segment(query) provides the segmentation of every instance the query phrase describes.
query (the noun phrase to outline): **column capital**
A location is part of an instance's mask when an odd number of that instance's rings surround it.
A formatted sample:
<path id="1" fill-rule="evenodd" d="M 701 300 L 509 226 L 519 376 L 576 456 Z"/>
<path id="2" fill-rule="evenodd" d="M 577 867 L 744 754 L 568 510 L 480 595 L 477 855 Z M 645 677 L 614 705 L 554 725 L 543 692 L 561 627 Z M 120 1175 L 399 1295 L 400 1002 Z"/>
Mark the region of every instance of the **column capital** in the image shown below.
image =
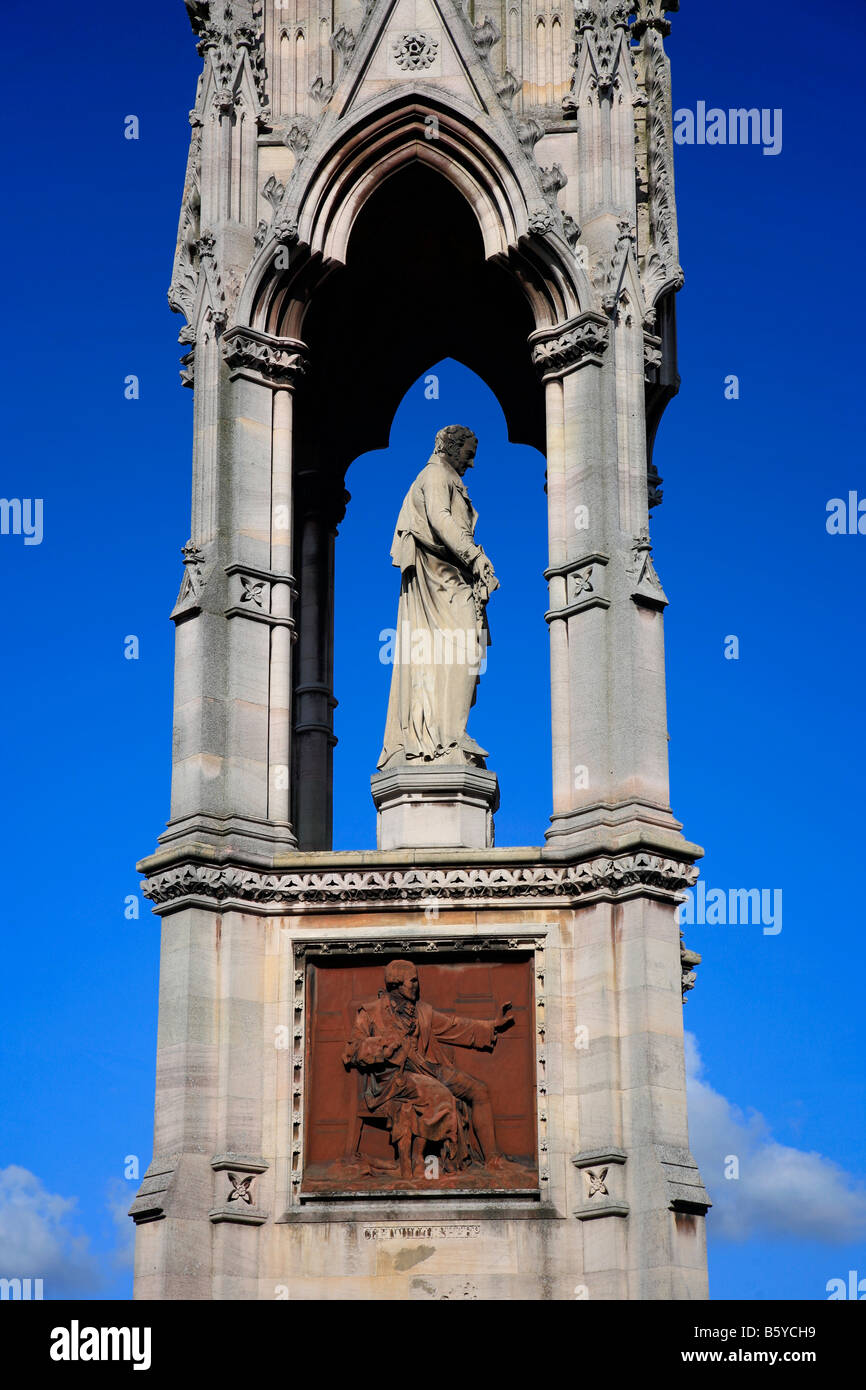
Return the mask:
<path id="1" fill-rule="evenodd" d="M 229 368 L 231 379 L 243 375 L 273 387 L 293 388 L 308 368 L 308 348 L 299 340 L 272 336 L 250 328 L 235 327 L 226 331 L 222 338 L 223 355 Z"/>
<path id="2" fill-rule="evenodd" d="M 321 518 L 330 529 L 335 530 L 343 519 L 351 494 L 345 489 L 342 478 L 321 468 L 301 468 L 296 474 L 295 510 L 298 516 Z"/>
<path id="3" fill-rule="evenodd" d="M 530 335 L 529 342 L 534 365 L 544 380 L 560 377 L 589 364 L 600 365 L 609 341 L 609 320 L 595 311 L 589 311 L 552 328 L 540 330 Z"/>

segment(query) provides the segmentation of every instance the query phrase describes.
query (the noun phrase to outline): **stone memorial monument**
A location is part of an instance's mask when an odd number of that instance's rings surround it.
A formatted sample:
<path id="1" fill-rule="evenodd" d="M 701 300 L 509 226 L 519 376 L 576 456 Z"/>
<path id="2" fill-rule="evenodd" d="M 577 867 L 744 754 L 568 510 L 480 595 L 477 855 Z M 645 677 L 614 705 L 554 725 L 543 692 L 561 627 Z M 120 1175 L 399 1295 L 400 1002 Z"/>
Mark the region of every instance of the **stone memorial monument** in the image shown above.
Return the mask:
<path id="1" fill-rule="evenodd" d="M 162 927 L 154 1155 L 134 1202 L 137 1298 L 189 1300 L 706 1299 L 705 1214 L 710 1202 L 689 1149 L 681 1003 L 698 958 L 681 943 L 675 912 L 702 851 L 684 837 L 669 802 L 663 623 L 667 598 L 654 565 L 648 518 L 662 496 L 653 450 L 663 410 L 678 388 L 674 300 L 680 286 L 667 35 L 678 0 L 538 0 L 528 8 L 497 0 L 482 14 L 455 1 L 185 0 L 201 59 L 169 302 L 184 317 L 182 382 L 193 391 L 192 515 L 177 602 L 173 774 L 169 822 L 140 871 Z M 547 457 L 549 627 L 552 790 L 551 819 L 529 847 L 493 844 L 498 779 L 466 725 L 487 656 L 487 607 L 498 585 L 464 481 L 477 441 L 467 425 L 445 426 L 403 502 L 395 495 L 398 638 L 381 755 L 371 783 L 378 819 L 377 848 L 332 849 L 334 554 L 350 462 L 387 442 L 397 404 L 426 368 L 448 355 L 468 364 L 499 397 L 511 437 Z"/>

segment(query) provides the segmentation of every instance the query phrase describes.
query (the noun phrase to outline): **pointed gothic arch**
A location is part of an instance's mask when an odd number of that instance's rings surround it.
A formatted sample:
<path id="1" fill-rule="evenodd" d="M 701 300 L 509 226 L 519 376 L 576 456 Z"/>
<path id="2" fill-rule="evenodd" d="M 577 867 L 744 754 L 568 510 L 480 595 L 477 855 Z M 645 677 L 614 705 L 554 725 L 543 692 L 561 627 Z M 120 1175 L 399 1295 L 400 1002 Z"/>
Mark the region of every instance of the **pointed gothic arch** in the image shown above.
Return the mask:
<path id="1" fill-rule="evenodd" d="M 333 266 L 345 264 L 350 236 L 364 205 L 399 170 L 416 163 L 432 168 L 454 186 L 471 209 L 483 239 L 484 258 L 499 260 L 519 284 L 532 309 L 534 330 L 542 330 L 568 320 L 593 305 L 593 292 L 584 269 L 559 231 L 543 200 L 537 170 L 515 141 L 512 149 L 502 148 L 484 129 L 475 112 L 431 94 L 422 103 L 410 83 L 371 110 L 363 107 L 344 127 L 330 149 L 307 158 L 299 168 L 299 188 L 291 190 L 297 209 L 297 243 L 290 253 L 288 270 L 274 274 L 274 245 L 267 241 L 251 264 L 234 319 L 265 333 L 301 337 L 299 317 L 285 311 L 285 303 L 294 297 L 304 306 L 317 280 L 328 274 Z M 523 167 L 530 168 L 540 196 L 534 205 L 528 197 Z M 304 165 L 315 170 L 304 183 Z"/>
<path id="2" fill-rule="evenodd" d="M 535 321 L 530 300 L 503 258 L 485 258 L 483 234 L 460 187 L 431 162 L 416 160 L 399 164 L 358 209 L 342 263 L 331 262 L 327 276 L 313 261 L 272 300 L 269 323 L 274 338 L 302 338 L 309 355 L 310 369 L 294 400 L 292 449 L 298 591 L 292 742 L 294 762 L 292 820 L 301 848 L 321 849 L 330 845 L 333 768 L 333 713 L 334 550 L 343 508 L 345 471 L 357 456 L 387 446 L 393 417 L 404 394 L 429 363 L 449 356 L 465 364 L 486 382 L 502 405 L 512 439 L 546 451 L 545 391 L 534 367 L 528 342 Z"/>

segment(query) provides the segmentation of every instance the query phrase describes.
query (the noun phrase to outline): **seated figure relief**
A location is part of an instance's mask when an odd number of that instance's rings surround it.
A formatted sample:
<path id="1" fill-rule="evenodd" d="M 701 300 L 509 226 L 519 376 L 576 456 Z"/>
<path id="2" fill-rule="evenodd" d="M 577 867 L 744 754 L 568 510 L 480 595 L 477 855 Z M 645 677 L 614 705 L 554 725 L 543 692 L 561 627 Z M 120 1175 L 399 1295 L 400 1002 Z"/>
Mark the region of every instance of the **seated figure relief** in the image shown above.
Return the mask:
<path id="1" fill-rule="evenodd" d="M 360 1008 L 343 1055 L 343 1065 L 362 1075 L 362 1104 L 370 1116 L 385 1121 L 398 1159 L 391 1166 L 403 1181 L 442 1175 L 453 1180 L 468 1170 L 485 1170 L 495 1182 L 508 1187 L 526 1179 L 525 1171 L 502 1154 L 497 1139 L 488 1084 L 454 1065 L 451 1047 L 494 1050 L 500 1034 L 514 1025 L 511 1002 L 503 1004 L 493 1020 L 473 1019 L 439 1011 L 421 999 L 417 968 L 410 960 L 396 959 L 385 966 L 385 990 Z M 428 1160 L 432 1150 L 437 1163 L 431 1168 Z"/>

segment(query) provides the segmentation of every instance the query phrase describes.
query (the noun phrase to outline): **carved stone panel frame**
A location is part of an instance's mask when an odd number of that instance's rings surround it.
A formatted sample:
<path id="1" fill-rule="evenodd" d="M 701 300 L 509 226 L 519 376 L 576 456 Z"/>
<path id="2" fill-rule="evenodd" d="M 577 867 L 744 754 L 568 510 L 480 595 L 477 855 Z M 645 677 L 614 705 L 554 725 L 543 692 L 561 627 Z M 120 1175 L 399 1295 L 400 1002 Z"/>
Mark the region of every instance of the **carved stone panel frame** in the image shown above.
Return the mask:
<path id="1" fill-rule="evenodd" d="M 304 1165 L 307 1149 L 305 1129 L 309 1121 L 308 1069 L 309 1043 L 309 1010 L 308 987 L 311 963 L 352 957 L 370 964 L 404 956 L 414 960 L 460 955 L 468 961 L 512 954 L 525 955 L 532 982 L 531 993 L 535 1039 L 534 1056 L 534 1082 L 537 1182 L 532 1189 L 482 1188 L 469 1193 L 463 1186 L 452 1192 L 439 1188 L 429 1191 L 346 1191 L 340 1194 L 342 1206 L 373 1199 L 414 1203 L 432 1198 L 446 1202 L 499 1205 L 505 1200 L 548 1201 L 550 1180 L 548 1149 L 547 1059 L 545 1051 L 545 998 L 544 989 L 546 933 L 525 932 L 430 936 L 295 939 L 292 944 L 293 1014 L 292 1028 L 291 1127 L 289 1206 L 284 1218 L 325 1200 L 333 1201 L 333 1193 L 326 1198 L 304 1190 Z"/>

